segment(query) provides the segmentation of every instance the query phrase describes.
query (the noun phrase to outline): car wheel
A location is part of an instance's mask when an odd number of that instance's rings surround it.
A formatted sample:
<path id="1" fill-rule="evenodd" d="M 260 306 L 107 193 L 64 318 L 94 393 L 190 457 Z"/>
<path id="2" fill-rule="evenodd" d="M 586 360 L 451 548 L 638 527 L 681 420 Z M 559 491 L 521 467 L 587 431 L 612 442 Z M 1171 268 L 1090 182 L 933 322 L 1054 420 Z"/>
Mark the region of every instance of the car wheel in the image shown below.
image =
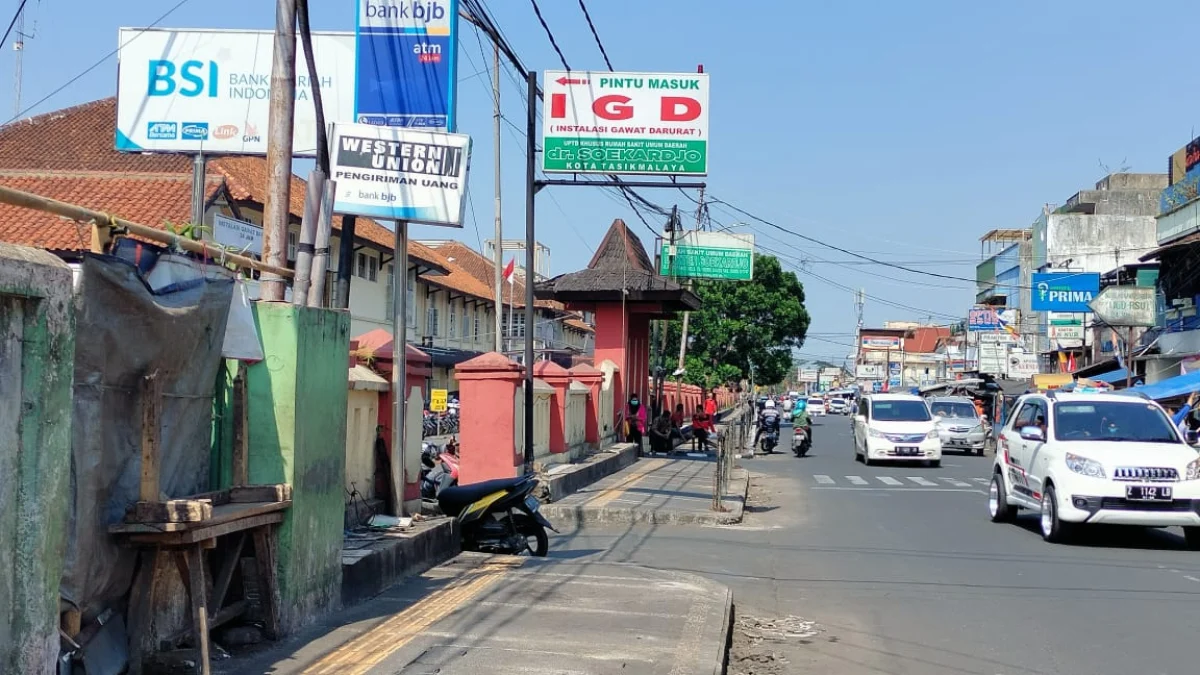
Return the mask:
<path id="1" fill-rule="evenodd" d="M 1056 493 L 1053 485 L 1048 485 L 1042 497 L 1040 520 L 1040 528 L 1044 540 L 1053 543 L 1063 543 L 1068 535 L 1069 525 L 1061 521 L 1057 509 Z"/>
<path id="2" fill-rule="evenodd" d="M 929 461 L 928 465 L 933 468 L 939 468 L 941 465 L 941 461 L 940 459 L 938 460 L 933 460 Z"/>
<path id="3" fill-rule="evenodd" d="M 1190 550 L 1200 550 L 1200 527 L 1196 527 L 1184 527 L 1185 542 Z"/>
<path id="4" fill-rule="evenodd" d="M 870 466 L 872 462 L 870 458 L 867 450 L 864 450 L 862 457 L 864 466 Z"/>
<path id="5" fill-rule="evenodd" d="M 1007 494 L 1002 475 L 998 472 L 993 474 L 993 478 L 989 490 L 988 504 L 990 517 L 992 522 L 1007 522 L 1012 520 L 1014 513 L 1014 509 L 1007 503 Z"/>

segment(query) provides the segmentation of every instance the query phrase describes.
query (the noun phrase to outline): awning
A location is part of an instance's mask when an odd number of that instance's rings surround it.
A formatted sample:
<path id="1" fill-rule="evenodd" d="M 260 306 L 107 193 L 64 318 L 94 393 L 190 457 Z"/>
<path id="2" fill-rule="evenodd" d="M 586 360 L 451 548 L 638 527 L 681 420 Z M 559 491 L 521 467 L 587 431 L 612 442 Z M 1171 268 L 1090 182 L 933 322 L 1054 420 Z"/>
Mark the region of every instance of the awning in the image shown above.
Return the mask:
<path id="1" fill-rule="evenodd" d="M 1110 384 L 1115 384 L 1119 383 L 1123 384 L 1127 376 L 1127 369 L 1123 368 L 1122 368 L 1099 375 L 1091 376 L 1089 379 Z"/>
<path id="2" fill-rule="evenodd" d="M 1183 396 L 1200 390 L 1200 371 L 1195 371 L 1190 373 L 1166 379 L 1149 385 L 1139 386 L 1123 391 L 1135 395 L 1140 395 L 1156 400 L 1163 400 Z"/>

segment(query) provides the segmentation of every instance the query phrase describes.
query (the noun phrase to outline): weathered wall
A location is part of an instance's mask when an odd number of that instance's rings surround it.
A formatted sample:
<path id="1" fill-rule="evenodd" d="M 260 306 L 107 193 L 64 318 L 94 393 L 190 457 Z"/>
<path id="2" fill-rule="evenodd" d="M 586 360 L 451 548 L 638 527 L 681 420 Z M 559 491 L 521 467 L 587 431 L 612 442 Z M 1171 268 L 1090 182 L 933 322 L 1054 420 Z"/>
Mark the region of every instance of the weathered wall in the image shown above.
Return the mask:
<path id="1" fill-rule="evenodd" d="M 1156 220 L 1153 215 L 1132 216 L 1073 214 L 1052 214 L 1049 218 L 1046 234 L 1047 263 L 1055 267 L 1071 259 L 1070 268 L 1082 271 L 1105 272 L 1124 264 L 1137 262 L 1138 258 L 1157 246 Z"/>
<path id="2" fill-rule="evenodd" d="M 71 396 L 74 367 L 74 331 L 72 305 L 72 273 L 65 263 L 43 251 L 0 243 L 0 673 L 52 673 L 58 651 L 59 597 L 66 533 L 71 427 Z"/>
<path id="3" fill-rule="evenodd" d="M 337 608 L 340 600 L 342 531 L 343 527 L 347 392 L 347 354 L 349 350 L 349 315 L 342 311 L 294 307 L 280 303 L 255 303 L 255 315 L 266 359 L 248 368 L 250 447 L 250 483 L 292 483 L 294 502 L 279 532 L 278 554 L 282 628 L 286 634 Z"/>

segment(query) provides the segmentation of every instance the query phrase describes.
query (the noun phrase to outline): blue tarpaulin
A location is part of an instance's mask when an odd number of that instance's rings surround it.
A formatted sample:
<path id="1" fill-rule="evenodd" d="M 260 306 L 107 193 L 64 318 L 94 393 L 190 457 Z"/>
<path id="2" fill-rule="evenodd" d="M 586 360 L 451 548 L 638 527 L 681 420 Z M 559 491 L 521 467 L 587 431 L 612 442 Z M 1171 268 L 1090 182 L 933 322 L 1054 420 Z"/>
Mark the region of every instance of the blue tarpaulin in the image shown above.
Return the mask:
<path id="1" fill-rule="evenodd" d="M 1163 400 L 1187 395 L 1193 392 L 1200 391 L 1200 370 L 1186 374 L 1166 379 L 1153 384 L 1136 387 L 1127 391 L 1133 394 L 1143 395 L 1155 400 Z"/>
<path id="2" fill-rule="evenodd" d="M 1123 385 L 1127 375 L 1127 369 L 1121 368 L 1101 375 L 1085 378 L 1110 384 L 1122 383 Z"/>

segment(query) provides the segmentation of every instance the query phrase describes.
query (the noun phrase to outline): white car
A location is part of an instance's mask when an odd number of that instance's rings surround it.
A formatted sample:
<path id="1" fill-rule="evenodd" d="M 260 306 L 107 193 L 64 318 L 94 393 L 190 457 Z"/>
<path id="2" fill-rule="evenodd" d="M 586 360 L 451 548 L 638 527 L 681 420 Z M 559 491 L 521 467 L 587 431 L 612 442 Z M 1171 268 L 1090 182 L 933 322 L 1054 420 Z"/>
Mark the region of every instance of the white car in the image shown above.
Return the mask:
<path id="1" fill-rule="evenodd" d="M 827 411 L 824 399 L 817 397 L 807 399 L 806 406 L 806 410 L 810 416 L 823 416 L 827 414 Z"/>
<path id="2" fill-rule="evenodd" d="M 942 449 L 936 421 L 924 399 L 916 395 L 904 394 L 872 394 L 861 399 L 853 421 L 853 429 L 856 459 L 861 457 L 864 464 L 882 460 L 921 461 L 935 467 L 940 466 Z"/>
<path id="3" fill-rule="evenodd" d="M 1039 513 L 1042 537 L 1048 541 L 1061 541 L 1079 524 L 1108 524 L 1158 527 L 1182 526 L 1190 548 L 1200 548 L 1200 456 L 1186 441 L 1161 407 L 1151 401 L 1130 395 L 1108 393 L 1056 394 L 1029 394 L 1019 399 L 1009 421 L 997 436 L 997 448 L 988 502 L 992 521 L 1009 521 L 1019 508 Z"/>
<path id="4" fill-rule="evenodd" d="M 837 398 L 833 398 L 828 402 L 829 413 L 842 415 L 847 413 L 849 409 L 849 404 L 845 399 Z"/>

